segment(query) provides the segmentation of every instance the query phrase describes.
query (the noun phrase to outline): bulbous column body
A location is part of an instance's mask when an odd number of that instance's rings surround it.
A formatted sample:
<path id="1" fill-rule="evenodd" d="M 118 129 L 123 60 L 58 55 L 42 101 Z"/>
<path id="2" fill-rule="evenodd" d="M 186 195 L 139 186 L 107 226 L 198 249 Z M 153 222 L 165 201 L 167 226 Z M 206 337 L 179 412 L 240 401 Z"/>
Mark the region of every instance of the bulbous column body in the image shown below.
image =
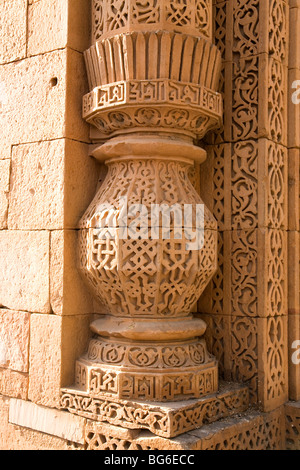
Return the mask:
<path id="1" fill-rule="evenodd" d="M 211 1 L 133 1 L 94 0 L 94 43 L 85 55 L 91 91 L 84 97 L 83 114 L 85 119 L 92 124 L 94 141 L 99 143 L 93 153 L 95 158 L 106 163 L 108 167 L 107 177 L 80 222 L 80 268 L 93 294 L 107 309 L 107 315 L 94 321 L 90 327 L 95 335 L 90 342 L 87 354 L 77 361 L 76 386 L 90 397 L 101 397 L 110 400 L 174 401 L 201 397 L 216 391 L 218 386 L 216 361 L 207 351 L 203 335 L 207 326 L 202 320 L 194 318 L 190 312 L 217 269 L 217 229 L 215 221 L 191 183 L 188 173 L 195 162 L 202 163 L 206 157 L 205 151 L 194 143 L 221 122 L 222 102 L 217 90 L 220 67 L 220 55 L 211 41 Z"/>
<path id="2" fill-rule="evenodd" d="M 84 375 L 90 377 L 89 388 L 110 396 L 158 401 L 170 401 L 194 398 L 216 391 L 217 383 L 217 372 L 216 361 L 208 354 L 204 340 L 198 339 L 205 333 L 206 325 L 201 319 L 194 319 L 190 313 L 192 308 L 216 270 L 216 258 L 217 238 L 216 223 L 192 185 L 188 175 L 195 158 L 201 162 L 205 157 L 205 152 L 189 142 L 165 137 L 135 135 L 127 138 L 117 137 L 97 149 L 94 154 L 96 158 L 107 159 L 108 176 L 81 221 L 80 228 L 80 253 L 81 269 L 97 299 L 107 307 L 108 316 L 93 322 L 90 328 L 99 336 L 91 342 L 87 359 L 77 363 L 77 367 L 87 371 Z M 103 375 L 97 381 L 95 377 L 95 365 L 88 365 L 92 357 L 104 375 L 108 374 L 114 385 L 114 391 L 103 386 Z"/>
<path id="3" fill-rule="evenodd" d="M 189 177 L 189 171 L 194 162 L 193 158 L 202 162 L 206 155 L 203 150 L 187 142 L 155 136 L 133 136 L 125 139 L 121 137 L 113 139 L 97 149 L 94 155 L 99 158 L 107 159 L 108 171 L 107 177 L 80 223 L 81 245 L 80 249 L 81 269 L 99 301 L 106 306 L 110 315 L 122 317 L 164 319 L 187 316 L 216 270 L 216 259 L 217 229 L 215 221 L 191 183 Z"/>

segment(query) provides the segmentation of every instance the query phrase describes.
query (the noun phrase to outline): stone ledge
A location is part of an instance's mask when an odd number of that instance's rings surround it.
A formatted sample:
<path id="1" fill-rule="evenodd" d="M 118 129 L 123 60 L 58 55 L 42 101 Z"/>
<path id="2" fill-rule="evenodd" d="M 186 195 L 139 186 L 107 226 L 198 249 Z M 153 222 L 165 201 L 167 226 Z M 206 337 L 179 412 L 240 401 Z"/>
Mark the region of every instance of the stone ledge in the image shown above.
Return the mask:
<path id="1" fill-rule="evenodd" d="M 163 450 L 262 450 L 280 450 L 284 447 L 283 442 L 284 433 L 282 408 L 273 412 L 265 414 L 254 411 L 246 413 L 205 426 L 199 430 L 186 433 L 178 437 L 171 439 L 166 439 L 161 437 L 155 436 L 148 431 L 141 431 L 137 434 L 129 434 L 133 431 L 128 431 L 124 433 L 120 433 L 120 428 L 105 424 L 101 424 L 88 420 L 85 429 L 85 438 L 87 450 L 144 450 L 148 451 Z"/>
<path id="2" fill-rule="evenodd" d="M 204 425 L 247 410 L 249 403 L 248 387 L 237 384 L 222 384 L 218 393 L 199 399 L 187 400 L 183 402 L 158 403 L 152 404 L 148 402 L 101 398 L 94 398 L 78 389 L 62 389 L 61 408 L 83 417 L 130 429 L 145 429 L 160 437 L 170 438 L 175 437 L 192 430 L 199 428 Z"/>
<path id="3" fill-rule="evenodd" d="M 75 443 L 84 444 L 84 435 L 85 419 L 65 412 L 43 407 L 30 402 L 11 398 L 9 408 L 9 423 L 65 439 Z"/>

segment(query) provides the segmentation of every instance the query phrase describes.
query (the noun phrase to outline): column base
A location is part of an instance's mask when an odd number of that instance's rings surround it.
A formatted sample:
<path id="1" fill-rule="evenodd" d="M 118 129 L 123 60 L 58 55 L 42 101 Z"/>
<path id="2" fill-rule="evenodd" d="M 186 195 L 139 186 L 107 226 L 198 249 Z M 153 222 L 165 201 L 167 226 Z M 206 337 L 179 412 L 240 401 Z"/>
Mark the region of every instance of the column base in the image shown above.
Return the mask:
<path id="1" fill-rule="evenodd" d="M 83 417 L 120 427 L 120 437 L 126 430 L 147 430 L 157 436 L 168 438 L 172 438 L 192 430 L 197 429 L 204 425 L 246 410 L 249 405 L 249 395 L 247 386 L 235 384 L 221 385 L 219 392 L 200 399 L 187 400 L 183 402 L 151 403 L 144 401 L 126 400 L 90 397 L 88 393 L 76 388 L 64 388 L 61 392 L 61 408 Z"/>
<path id="2" fill-rule="evenodd" d="M 205 339 L 198 338 L 171 343 L 162 341 L 152 342 L 133 341 L 119 338 L 105 338 L 98 336 L 90 340 L 88 352 L 76 362 L 75 385 L 91 397 L 98 398 L 133 400 L 156 402 L 181 401 L 206 396 L 218 390 L 218 365 L 216 359 L 207 351 Z"/>

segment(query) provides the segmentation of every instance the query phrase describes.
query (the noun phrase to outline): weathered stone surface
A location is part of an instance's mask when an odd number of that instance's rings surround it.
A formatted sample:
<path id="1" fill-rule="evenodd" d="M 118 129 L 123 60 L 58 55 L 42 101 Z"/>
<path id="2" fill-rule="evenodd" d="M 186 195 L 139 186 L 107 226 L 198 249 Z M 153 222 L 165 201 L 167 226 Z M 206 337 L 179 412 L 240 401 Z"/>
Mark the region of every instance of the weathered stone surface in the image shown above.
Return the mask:
<path id="1" fill-rule="evenodd" d="M 9 184 L 10 166 L 10 160 L 0 160 L 0 229 L 7 228 L 7 219 L 8 199 Z"/>
<path id="2" fill-rule="evenodd" d="M 90 28 L 90 9 L 89 2 L 85 0 L 41 0 L 37 2 L 29 2 L 28 13 L 28 55 L 34 55 L 44 53 L 68 46 L 81 52 L 89 46 Z"/>
<path id="3" fill-rule="evenodd" d="M 282 407 L 268 414 L 264 414 L 255 412 L 250 412 L 227 420 L 214 423 L 203 428 L 190 433 L 199 439 L 195 447 L 196 450 L 280 450 L 284 449 L 284 411 Z"/>
<path id="4" fill-rule="evenodd" d="M 1 0 L 0 5 L 0 15 L 1 19 L 0 28 L 0 64 L 3 63 L 20 59 L 25 57 L 26 53 L 26 28 L 27 0 Z M 0 103 L 1 101 L 1 95 L 0 97 Z"/>
<path id="5" fill-rule="evenodd" d="M 37 231 L 33 232 L 23 231 L 6 231 L 0 231 L 0 305 L 15 310 L 45 313 L 50 312 L 49 293 L 49 233 L 45 231 Z"/>
<path id="6" fill-rule="evenodd" d="M 5 397 L 0 397 L 0 446 L 1 450 L 68 450 L 73 448 L 67 441 L 60 438 L 11 424 L 8 421 L 10 399 Z"/>
<path id="7" fill-rule="evenodd" d="M 89 142 L 89 127 L 82 117 L 82 98 L 88 91 L 88 82 L 85 65 L 83 54 L 68 48 L 67 50 L 66 88 L 65 103 L 65 137 L 83 142 Z"/>
<path id="8" fill-rule="evenodd" d="M 90 43 L 91 31 L 91 2 L 86 2 L 86 0 L 68 0 L 68 46 L 76 50 L 81 52 L 85 50 L 89 47 Z"/>
<path id="9" fill-rule="evenodd" d="M 11 183 L 9 197 L 8 229 L 50 229 L 63 227 L 64 221 L 64 169 L 65 147 L 64 139 L 54 141 L 31 144 L 20 145 L 13 147 L 12 158 Z"/>
<path id="10" fill-rule="evenodd" d="M 33 314 L 31 317 L 30 334 L 30 365 L 29 388 L 28 399 L 35 403 L 40 403 L 46 406 L 53 407 L 58 404 L 57 399 L 61 382 L 61 350 L 62 346 L 61 331 L 61 317 L 53 315 L 37 315 Z"/>
<path id="11" fill-rule="evenodd" d="M 28 142 L 33 142 L 52 139 L 63 136 L 65 131 L 65 101 L 66 79 L 66 51 L 62 50 L 34 57 L 11 64 L 3 65 L 0 69 L 0 81 L 3 93 L 6 97 L 5 103 L 1 106 L 0 121 L 1 136 L 0 143 L 0 158 L 10 158 L 10 145 Z M 52 79 L 57 79 L 57 83 Z"/>
<path id="12" fill-rule="evenodd" d="M 30 314 L 26 312 L 19 312 L 8 310 L 0 309 L 0 367 L 8 368 L 12 370 L 23 372 L 28 372 L 29 346 L 29 328 Z"/>
<path id="13" fill-rule="evenodd" d="M 39 0 L 28 5 L 28 54 L 31 56 L 66 47 L 68 31 L 68 0 L 61 0 L 58 2 L 55 0 Z"/>
<path id="14" fill-rule="evenodd" d="M 75 363 L 76 358 L 84 351 L 89 337 L 89 329 L 90 315 L 85 315 L 73 316 L 43 315 L 33 314 L 31 318 L 30 341 L 30 368 L 29 391 L 28 395 L 29 399 L 35 403 L 50 407 L 59 407 L 60 397 L 60 387 L 65 386 L 74 379 Z"/>
<path id="15" fill-rule="evenodd" d="M 62 358 L 62 363 L 61 384 L 63 388 L 74 381 L 75 365 L 76 360 L 86 349 L 89 340 L 91 336 L 90 328 L 89 327 L 91 320 L 91 315 L 74 315 L 70 316 L 62 316 L 62 346 L 61 350 Z"/>
<path id="16" fill-rule="evenodd" d="M 73 315 L 85 313 L 90 313 L 94 311 L 92 298 L 82 278 L 79 273 L 77 266 L 77 252 L 78 234 L 76 231 L 67 230 L 63 231 L 51 231 L 51 246 L 50 283 L 50 297 L 51 307 L 54 313 L 62 315 Z"/>
<path id="17" fill-rule="evenodd" d="M 8 159 L 10 155 L 10 148 L 12 144 L 50 140 L 64 137 L 68 137 L 88 143 L 88 126 L 82 119 L 81 105 L 82 97 L 87 91 L 87 81 L 82 54 L 70 49 L 64 49 L 36 56 L 11 64 L 7 64 L 0 67 L 1 98 L 0 127 L 1 131 L 0 148 L 0 159 Z"/>
<path id="18" fill-rule="evenodd" d="M 68 440 L 74 442 L 83 444 L 84 440 L 84 430 L 85 420 L 79 417 L 60 411 L 39 406 L 30 402 L 21 400 L 11 399 L 9 407 L 9 423 L 14 424 Z"/>
<path id="19" fill-rule="evenodd" d="M 23 373 L 0 367 L 0 394 L 9 397 L 13 397 L 22 399 L 26 400 L 28 391 L 28 374 Z"/>
<path id="20" fill-rule="evenodd" d="M 97 184 L 98 170 L 96 162 L 88 156 L 88 149 L 86 144 L 67 139 L 60 139 L 50 141 L 14 146 L 12 153 L 11 181 L 9 199 L 8 229 L 49 229 L 76 228 L 80 217 L 91 200 Z"/>

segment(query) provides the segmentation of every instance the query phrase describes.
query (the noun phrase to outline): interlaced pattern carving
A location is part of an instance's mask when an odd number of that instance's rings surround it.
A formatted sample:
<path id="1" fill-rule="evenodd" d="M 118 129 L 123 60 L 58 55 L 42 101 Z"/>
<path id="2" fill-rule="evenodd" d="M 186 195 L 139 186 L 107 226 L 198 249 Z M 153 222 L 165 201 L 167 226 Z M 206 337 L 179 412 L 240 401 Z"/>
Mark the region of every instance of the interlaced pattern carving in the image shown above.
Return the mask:
<path id="1" fill-rule="evenodd" d="M 204 247 L 201 251 L 185 249 L 189 240 L 183 235 L 180 239 L 175 237 L 174 227 L 169 236 L 161 241 L 151 239 L 150 224 L 143 229 L 144 239 L 119 239 L 118 230 L 113 228 L 112 215 L 105 212 L 98 213 L 97 208 L 103 203 L 111 205 L 118 212 L 120 197 L 127 196 L 128 207 L 140 201 L 147 205 L 151 216 L 151 205 L 154 201 L 159 204 L 167 203 L 171 206 L 178 203 L 184 213 L 184 203 L 195 204 L 202 204 L 202 200 L 191 185 L 188 174 L 189 166 L 181 163 L 148 161 L 132 161 L 112 164 L 102 189 L 94 200 L 81 223 L 81 269 L 93 287 L 100 281 L 103 289 L 95 289 L 96 297 L 105 305 L 110 305 L 112 314 L 126 316 L 136 315 L 141 316 L 176 316 L 189 313 L 192 306 L 197 300 L 215 271 L 216 265 L 215 249 L 217 241 L 216 225 L 209 212 L 205 209 Z M 116 255 L 121 246 L 122 258 Z M 134 217 L 128 220 L 134 224 Z M 162 269 L 158 271 L 158 263 Z M 194 270 L 198 265 L 199 271 Z"/>
<path id="2" fill-rule="evenodd" d="M 93 21 L 94 41 L 98 40 L 101 35 L 112 32 L 125 31 L 131 27 L 141 25 L 145 27 L 153 25 L 158 30 L 164 30 L 167 26 L 178 27 L 186 31 L 190 30 L 194 35 L 199 34 L 207 38 L 211 38 L 211 24 L 212 4 L 212 0 L 142 0 L 138 1 L 124 0 L 93 0 Z"/>
<path id="3" fill-rule="evenodd" d="M 281 450 L 283 446 L 282 438 L 283 430 L 283 421 L 282 412 L 280 411 L 272 414 L 264 420 L 261 416 L 248 422 L 226 429 L 225 432 L 217 432 L 216 435 L 209 439 L 204 439 L 201 448 L 203 450 Z"/>
<path id="4" fill-rule="evenodd" d="M 286 365 L 286 348 L 284 344 L 284 319 L 280 317 L 287 314 L 287 251 L 286 247 L 287 211 L 287 151 L 285 147 L 287 140 L 286 118 L 287 100 L 287 40 L 288 4 L 281 0 L 231 0 L 215 3 L 215 30 L 216 44 L 222 55 L 222 84 L 226 80 L 224 132 L 214 133 L 208 142 L 216 144 L 212 147 L 214 160 L 210 168 L 206 167 L 213 181 L 213 188 L 206 191 L 206 186 L 202 185 L 203 199 L 209 202 L 220 229 L 227 231 L 218 236 L 222 241 L 219 248 L 221 259 L 225 260 L 225 272 L 231 272 L 230 282 L 225 282 L 219 269 L 212 281 L 209 304 L 205 293 L 200 303 L 201 311 L 212 313 L 209 317 L 213 323 L 216 315 L 231 315 L 231 341 L 226 341 L 226 327 L 220 319 L 221 331 L 215 334 L 213 328 L 209 328 L 212 346 L 215 341 L 225 352 L 219 354 L 220 360 L 233 365 L 231 372 L 234 380 L 242 380 L 250 384 L 252 401 L 257 401 L 257 395 L 265 393 L 264 400 L 269 400 L 275 404 L 285 399 L 286 393 L 283 376 Z M 258 359 L 265 345 L 267 353 L 264 365 L 265 381 L 259 392 L 257 384 Z M 264 345 L 258 333 L 262 316 L 269 319 L 264 325 Z M 216 304 L 212 299 L 216 291 L 221 299 L 230 299 L 230 305 L 226 302 Z M 232 44 L 232 48 L 226 48 L 226 41 Z M 227 148 L 227 161 L 223 155 Z M 215 170 L 220 164 L 220 171 Z M 229 236 L 227 230 L 233 231 Z"/>

